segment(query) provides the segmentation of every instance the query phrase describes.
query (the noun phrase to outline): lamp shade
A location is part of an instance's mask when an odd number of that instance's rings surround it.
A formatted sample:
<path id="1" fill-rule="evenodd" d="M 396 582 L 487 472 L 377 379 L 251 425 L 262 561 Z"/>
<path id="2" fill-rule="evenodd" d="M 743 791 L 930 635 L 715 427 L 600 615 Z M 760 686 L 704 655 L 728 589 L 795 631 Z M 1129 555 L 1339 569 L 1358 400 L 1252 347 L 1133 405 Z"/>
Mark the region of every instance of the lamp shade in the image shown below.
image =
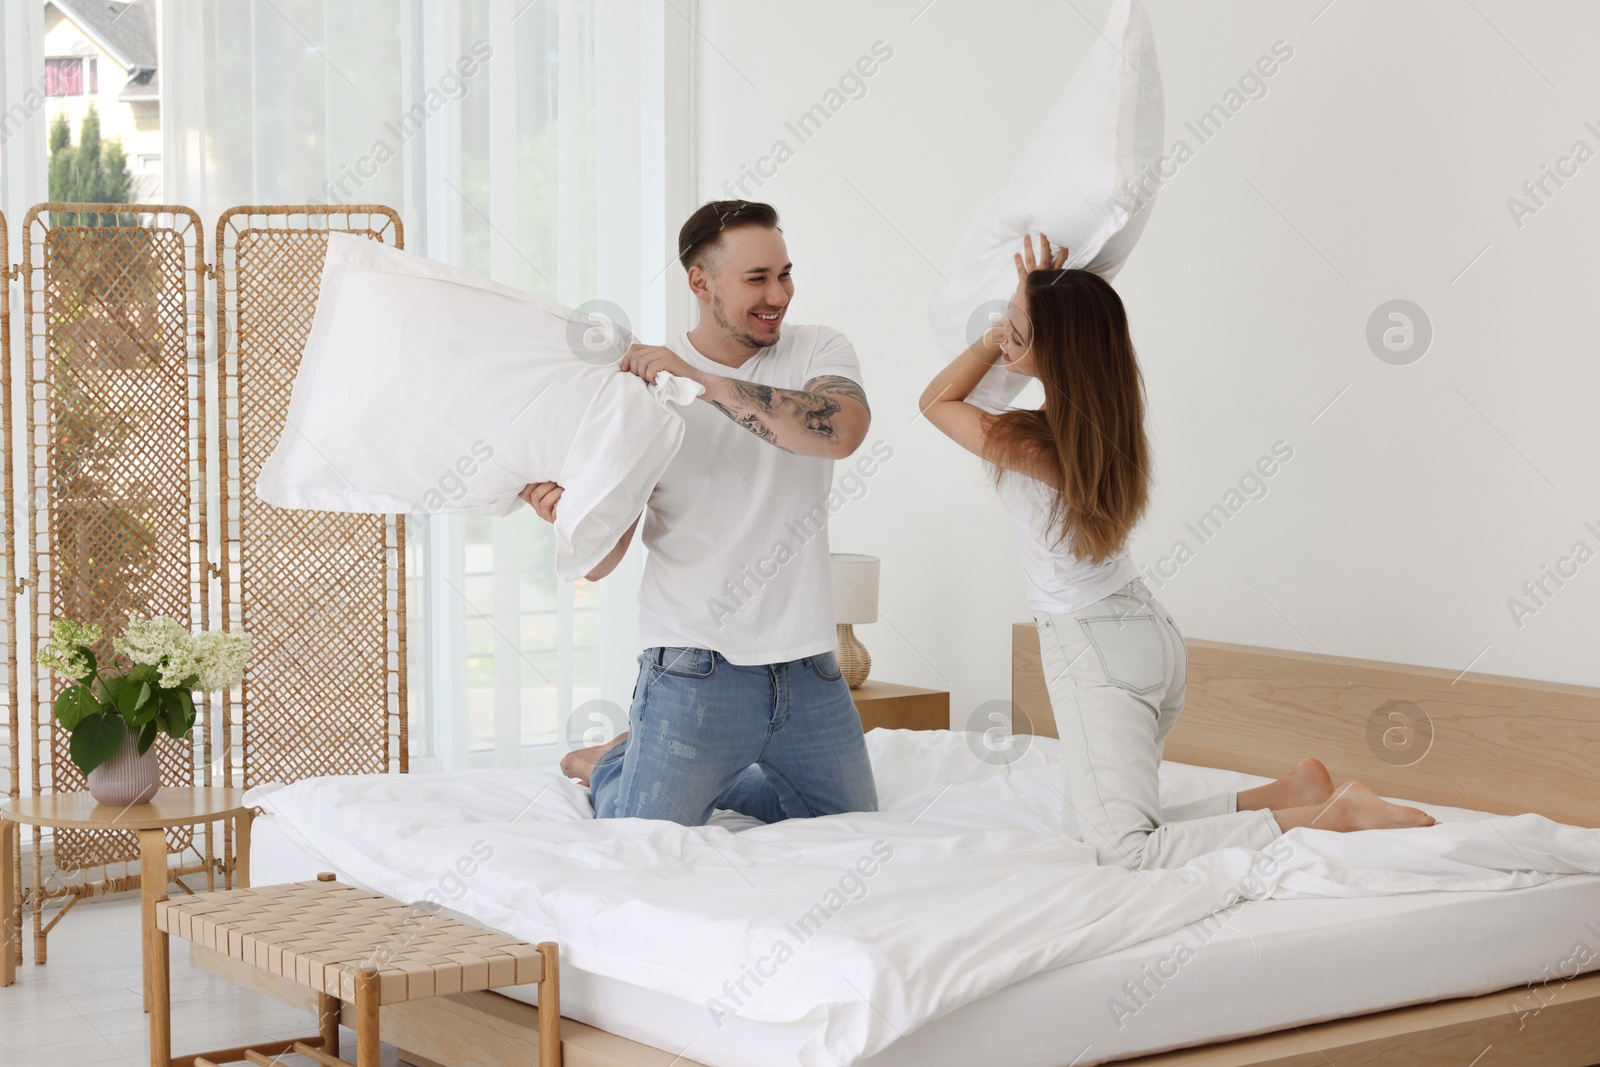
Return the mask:
<path id="1" fill-rule="evenodd" d="M 875 622 L 878 616 L 877 611 L 880 564 L 880 558 L 867 555 L 843 553 L 831 553 L 831 560 L 834 609 L 837 624 L 858 624 Z"/>

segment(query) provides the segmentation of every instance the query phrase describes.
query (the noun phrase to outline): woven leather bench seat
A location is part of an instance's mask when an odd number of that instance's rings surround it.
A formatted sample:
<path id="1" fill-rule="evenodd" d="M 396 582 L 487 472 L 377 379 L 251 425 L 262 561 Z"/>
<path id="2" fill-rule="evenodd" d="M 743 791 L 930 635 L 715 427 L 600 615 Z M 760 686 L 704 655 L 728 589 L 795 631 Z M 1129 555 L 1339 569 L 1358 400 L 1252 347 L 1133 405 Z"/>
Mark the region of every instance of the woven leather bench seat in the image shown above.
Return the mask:
<path id="1" fill-rule="evenodd" d="M 393 899 L 336 882 L 303 882 L 169 899 L 156 906 L 158 929 L 341 1000 L 355 999 L 357 975 L 363 970 L 377 971 L 381 1004 L 539 982 L 545 965 L 539 948 L 501 933 L 461 922 Z"/>
<path id="2" fill-rule="evenodd" d="M 266 1064 L 287 1050 L 302 1053 L 326 1067 L 340 1067 L 338 1027 L 345 1005 L 354 1005 L 358 1067 L 376 1067 L 379 1053 L 378 1024 L 380 1006 L 530 983 L 539 984 L 540 1027 L 538 1056 L 529 1065 L 560 1067 L 558 952 L 553 942 L 536 945 L 333 880 L 326 874 L 316 881 L 207 893 L 155 902 L 155 935 L 161 938 L 158 985 L 152 1001 L 151 1067 L 210 1067 L 230 1060 Z M 275 977 L 307 987 L 319 995 L 320 1037 L 171 1058 L 169 972 L 165 940 L 172 935 Z"/>

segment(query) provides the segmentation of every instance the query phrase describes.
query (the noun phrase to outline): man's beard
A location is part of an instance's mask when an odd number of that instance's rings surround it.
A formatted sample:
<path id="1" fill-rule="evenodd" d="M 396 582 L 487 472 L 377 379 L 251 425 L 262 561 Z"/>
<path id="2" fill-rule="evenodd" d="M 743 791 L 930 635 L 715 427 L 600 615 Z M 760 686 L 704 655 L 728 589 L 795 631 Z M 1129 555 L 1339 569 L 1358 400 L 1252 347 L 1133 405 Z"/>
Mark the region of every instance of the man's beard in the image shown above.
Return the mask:
<path id="1" fill-rule="evenodd" d="M 738 344 L 754 348 L 763 348 L 775 345 L 780 337 L 776 336 L 770 340 L 760 339 L 742 329 L 734 327 L 725 314 L 720 298 L 713 293 L 711 309 L 714 321 Z"/>

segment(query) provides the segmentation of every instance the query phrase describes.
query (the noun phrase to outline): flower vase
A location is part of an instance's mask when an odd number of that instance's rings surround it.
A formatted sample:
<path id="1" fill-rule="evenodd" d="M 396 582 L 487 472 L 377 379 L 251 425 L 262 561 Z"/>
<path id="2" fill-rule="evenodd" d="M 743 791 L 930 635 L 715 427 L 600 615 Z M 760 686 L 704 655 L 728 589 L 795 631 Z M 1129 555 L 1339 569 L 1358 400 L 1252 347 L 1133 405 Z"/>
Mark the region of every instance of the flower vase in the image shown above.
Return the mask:
<path id="1" fill-rule="evenodd" d="M 88 772 L 87 783 L 90 793 L 101 804 L 122 807 L 145 803 L 153 797 L 159 788 L 159 762 L 158 745 L 153 745 L 142 756 L 138 751 L 138 732 L 129 729 L 117 754 L 105 763 Z"/>

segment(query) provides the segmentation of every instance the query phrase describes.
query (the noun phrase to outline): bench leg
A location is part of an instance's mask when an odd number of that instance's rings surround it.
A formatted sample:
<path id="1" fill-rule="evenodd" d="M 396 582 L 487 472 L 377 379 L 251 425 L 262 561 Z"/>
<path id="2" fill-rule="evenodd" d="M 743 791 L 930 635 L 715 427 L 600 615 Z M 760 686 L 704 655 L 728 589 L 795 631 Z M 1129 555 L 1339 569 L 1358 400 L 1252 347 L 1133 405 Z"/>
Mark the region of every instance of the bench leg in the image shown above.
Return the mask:
<path id="1" fill-rule="evenodd" d="M 560 987 L 559 982 L 559 948 L 556 942 L 541 942 L 537 947 L 543 959 L 542 977 L 538 984 L 539 1067 L 562 1067 Z"/>
<path id="2" fill-rule="evenodd" d="M 154 898 L 148 924 L 143 931 L 147 992 L 149 999 L 149 1050 L 151 1067 L 171 1067 L 171 1043 L 169 935 L 155 927 L 153 905 L 167 899 L 165 892 Z"/>
<path id="3" fill-rule="evenodd" d="M 326 993 L 317 993 L 320 1035 L 322 1039 L 320 1050 L 332 1057 L 340 1056 L 340 1017 L 343 1003 L 338 998 Z"/>
<path id="4" fill-rule="evenodd" d="M 379 1031 L 380 985 L 377 970 L 363 970 L 357 974 L 355 1003 L 357 1024 L 357 1054 L 356 1067 L 380 1067 L 381 1051 Z"/>

